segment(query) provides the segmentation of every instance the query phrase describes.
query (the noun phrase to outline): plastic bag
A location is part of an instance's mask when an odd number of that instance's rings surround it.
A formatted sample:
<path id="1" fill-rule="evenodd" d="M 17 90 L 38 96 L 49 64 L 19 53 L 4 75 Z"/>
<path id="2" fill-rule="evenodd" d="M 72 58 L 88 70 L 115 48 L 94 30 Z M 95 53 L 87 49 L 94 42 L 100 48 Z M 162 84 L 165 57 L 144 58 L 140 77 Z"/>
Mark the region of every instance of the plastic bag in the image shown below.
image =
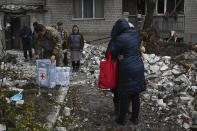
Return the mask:
<path id="1" fill-rule="evenodd" d="M 15 95 L 10 98 L 12 101 L 17 101 L 22 100 L 22 95 L 20 94 L 24 91 L 20 91 L 19 93 Z"/>
<path id="2" fill-rule="evenodd" d="M 56 85 L 56 62 L 55 60 L 52 64 L 51 61 L 52 60 L 46 59 L 38 59 L 40 60 L 36 60 L 36 84 L 37 82 L 38 86 L 43 87 L 47 87 L 54 88 Z"/>
<path id="3" fill-rule="evenodd" d="M 70 73 L 70 67 L 56 67 L 56 83 L 57 85 L 66 86 L 70 85 L 70 75 L 69 77 Z"/>

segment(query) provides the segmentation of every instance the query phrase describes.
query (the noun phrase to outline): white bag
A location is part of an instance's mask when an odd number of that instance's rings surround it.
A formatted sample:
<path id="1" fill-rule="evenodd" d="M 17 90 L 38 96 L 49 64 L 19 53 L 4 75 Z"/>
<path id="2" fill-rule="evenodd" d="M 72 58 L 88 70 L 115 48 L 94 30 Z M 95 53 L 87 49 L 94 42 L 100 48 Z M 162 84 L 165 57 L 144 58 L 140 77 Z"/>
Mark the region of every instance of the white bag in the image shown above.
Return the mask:
<path id="1" fill-rule="evenodd" d="M 70 85 L 70 75 L 69 77 L 70 73 L 70 67 L 56 67 L 56 83 L 57 85 L 66 86 Z"/>
<path id="2" fill-rule="evenodd" d="M 55 60 L 52 64 L 51 61 L 52 60 L 46 59 L 38 59 L 40 60 L 36 60 L 36 84 L 37 82 L 38 86 L 43 87 L 47 87 L 54 88 L 56 85 L 56 62 Z"/>

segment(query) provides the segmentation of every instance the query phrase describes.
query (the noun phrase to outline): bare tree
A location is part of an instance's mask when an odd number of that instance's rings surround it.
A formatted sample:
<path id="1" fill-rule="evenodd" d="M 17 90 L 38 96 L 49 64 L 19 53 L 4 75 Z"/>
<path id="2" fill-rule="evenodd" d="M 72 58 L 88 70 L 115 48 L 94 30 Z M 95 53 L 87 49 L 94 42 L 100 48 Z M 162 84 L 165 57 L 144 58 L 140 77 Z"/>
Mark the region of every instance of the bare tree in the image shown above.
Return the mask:
<path id="1" fill-rule="evenodd" d="M 154 15 L 155 7 L 156 3 L 155 0 L 146 0 L 147 6 L 147 11 L 144 23 L 143 30 L 145 30 L 145 31 L 150 28 L 151 28 L 152 23 Z"/>

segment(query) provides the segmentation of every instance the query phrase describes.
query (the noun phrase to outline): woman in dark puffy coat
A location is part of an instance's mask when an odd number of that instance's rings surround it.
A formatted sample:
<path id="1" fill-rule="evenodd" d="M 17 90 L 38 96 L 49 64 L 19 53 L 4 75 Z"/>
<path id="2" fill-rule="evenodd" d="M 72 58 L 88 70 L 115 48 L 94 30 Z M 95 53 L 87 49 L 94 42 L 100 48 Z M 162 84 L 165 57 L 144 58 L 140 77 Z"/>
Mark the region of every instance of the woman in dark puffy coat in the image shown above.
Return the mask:
<path id="1" fill-rule="evenodd" d="M 70 49 L 71 53 L 71 59 L 74 73 L 75 71 L 76 73 L 79 69 L 80 65 L 80 61 L 82 57 L 82 53 L 84 45 L 84 39 L 82 34 L 80 32 L 79 34 L 79 29 L 77 25 L 74 25 L 72 29 L 72 32 L 69 37 L 68 42 L 68 48 Z"/>
<path id="2" fill-rule="evenodd" d="M 112 29 L 111 36 L 111 40 L 107 51 L 110 50 L 112 58 L 113 59 L 118 59 L 118 85 L 117 89 L 113 90 L 114 94 L 114 99 L 115 109 L 119 111 L 118 115 L 119 115 L 117 119 L 116 120 L 117 123 L 122 125 L 126 124 L 126 115 L 128 112 L 129 104 L 131 100 L 132 102 L 132 115 L 130 119 L 134 124 L 138 124 L 138 120 L 140 105 L 140 100 L 139 96 L 140 92 L 144 91 L 146 90 L 146 86 L 144 72 L 144 65 L 141 56 L 139 48 L 140 48 L 139 36 L 138 32 L 129 26 L 128 22 L 124 19 L 119 19 L 115 24 Z"/>

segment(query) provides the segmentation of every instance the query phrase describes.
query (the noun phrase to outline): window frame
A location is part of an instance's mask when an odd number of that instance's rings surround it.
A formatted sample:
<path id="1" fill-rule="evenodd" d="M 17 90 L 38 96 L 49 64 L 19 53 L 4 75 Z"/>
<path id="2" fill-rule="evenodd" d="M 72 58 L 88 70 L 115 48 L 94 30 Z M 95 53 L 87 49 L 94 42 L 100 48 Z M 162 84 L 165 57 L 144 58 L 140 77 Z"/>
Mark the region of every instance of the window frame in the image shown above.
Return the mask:
<path id="1" fill-rule="evenodd" d="M 73 11 L 72 20 L 104 20 L 105 18 L 104 14 L 103 13 L 103 18 L 96 18 L 95 14 L 96 15 L 95 1 L 96 0 L 93 0 L 93 18 L 84 18 L 84 0 L 80 0 L 82 1 L 82 17 L 80 18 L 75 18 L 74 15 L 74 11 Z M 73 6 L 73 10 L 74 10 L 74 4 L 71 6 Z M 104 9 L 104 4 L 103 6 L 103 11 Z M 103 0 L 103 1 L 104 1 L 105 0 Z"/>

